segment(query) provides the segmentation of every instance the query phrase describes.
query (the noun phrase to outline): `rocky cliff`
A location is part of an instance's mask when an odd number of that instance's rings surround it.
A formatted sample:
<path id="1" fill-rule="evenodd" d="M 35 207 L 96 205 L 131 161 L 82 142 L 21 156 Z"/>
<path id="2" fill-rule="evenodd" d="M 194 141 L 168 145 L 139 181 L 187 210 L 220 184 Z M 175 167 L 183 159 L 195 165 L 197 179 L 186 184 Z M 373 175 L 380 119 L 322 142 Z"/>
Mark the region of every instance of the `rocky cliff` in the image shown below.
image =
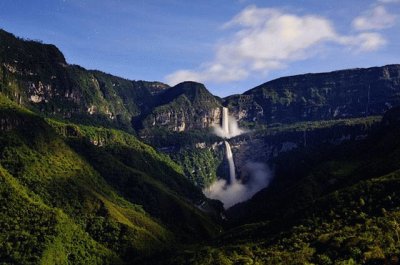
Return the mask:
<path id="1" fill-rule="evenodd" d="M 225 99 L 225 104 L 229 106 L 239 120 L 263 123 L 287 123 L 310 120 L 323 120 L 380 115 L 392 107 L 400 104 L 400 65 L 387 65 L 387 66 L 362 69 L 356 69 L 337 71 L 328 73 L 308 74 L 280 78 L 263 84 L 252 89 L 241 95 L 230 96 Z"/>

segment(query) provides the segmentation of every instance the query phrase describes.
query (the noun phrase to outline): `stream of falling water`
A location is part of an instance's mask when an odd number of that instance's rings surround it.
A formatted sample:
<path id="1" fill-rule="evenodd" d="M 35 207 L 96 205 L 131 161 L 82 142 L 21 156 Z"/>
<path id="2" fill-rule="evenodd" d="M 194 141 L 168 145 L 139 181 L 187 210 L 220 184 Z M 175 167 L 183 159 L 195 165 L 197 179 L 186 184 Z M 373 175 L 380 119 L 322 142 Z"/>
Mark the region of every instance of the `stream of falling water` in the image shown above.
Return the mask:
<path id="1" fill-rule="evenodd" d="M 214 133 L 224 139 L 226 160 L 228 161 L 229 169 L 229 180 L 223 179 L 219 179 L 203 190 L 204 193 L 208 198 L 220 200 L 224 204 L 224 208 L 226 209 L 237 203 L 248 199 L 261 189 L 267 186 L 271 177 L 269 169 L 266 164 L 247 161 L 247 162 L 244 168 L 247 172 L 250 178 L 245 184 L 236 179 L 236 170 L 231 147 L 227 139 L 229 139 L 245 132 L 245 131 L 239 128 L 236 119 L 230 116 L 228 109 L 224 107 L 222 110 L 221 121 L 220 125 L 214 127 Z"/>
<path id="2" fill-rule="evenodd" d="M 236 182 L 236 175 L 235 166 L 233 158 L 233 154 L 232 153 L 230 144 L 226 141 L 225 140 L 226 155 L 227 161 L 228 159 L 229 168 L 230 184 L 232 184 Z"/>
<path id="3" fill-rule="evenodd" d="M 235 166 L 233 158 L 233 156 L 230 144 L 226 140 L 224 141 L 226 152 L 226 157 L 228 161 L 229 167 L 229 172 L 230 182 L 228 183 L 232 184 L 236 182 L 236 175 Z M 231 134 L 230 130 L 229 121 L 229 115 L 228 108 L 224 107 L 223 106 L 222 113 L 222 121 L 221 123 L 222 129 L 225 135 L 229 136 Z"/>

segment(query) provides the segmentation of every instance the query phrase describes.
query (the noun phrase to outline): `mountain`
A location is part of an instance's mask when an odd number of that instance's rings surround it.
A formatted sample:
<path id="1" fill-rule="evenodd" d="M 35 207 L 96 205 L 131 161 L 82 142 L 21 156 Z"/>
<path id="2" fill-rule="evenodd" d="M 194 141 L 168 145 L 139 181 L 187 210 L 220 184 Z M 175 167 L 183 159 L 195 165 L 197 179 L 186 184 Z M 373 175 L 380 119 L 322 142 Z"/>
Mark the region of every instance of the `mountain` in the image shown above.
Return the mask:
<path id="1" fill-rule="evenodd" d="M 214 125 L 222 118 L 219 108 L 223 105 L 229 108 L 231 114 L 241 122 L 242 126 L 260 126 L 279 123 L 284 124 L 307 121 L 332 120 L 355 118 L 380 115 L 392 107 L 400 104 L 400 65 L 387 65 L 387 66 L 336 71 L 328 73 L 306 74 L 276 79 L 251 89 L 240 95 L 234 95 L 221 99 L 212 96 L 203 85 L 190 82 L 184 82 L 176 87 L 165 90 L 161 97 L 166 97 L 159 102 L 151 114 L 145 120 L 142 128 L 152 129 L 159 128 L 172 132 L 176 132 L 205 129 Z M 194 100 L 183 96 L 182 87 L 186 87 L 186 92 L 201 98 L 196 100 L 202 104 L 193 104 Z M 201 89 L 202 97 L 197 89 Z M 197 111 L 188 112 L 192 108 Z"/>
<path id="2" fill-rule="evenodd" d="M 362 69 L 355 69 L 336 71 L 328 73 L 308 74 L 280 78 L 260 85 L 240 95 L 229 96 L 225 100 L 225 104 L 234 111 L 236 117 L 240 120 L 251 122 L 257 121 L 261 123 L 289 123 L 301 121 L 325 120 L 360 117 L 372 115 L 381 115 L 387 110 L 400 104 L 400 65 L 387 65 L 387 66 Z"/>
<path id="3" fill-rule="evenodd" d="M 231 113 L 246 126 L 253 126 L 253 123 L 260 124 L 287 123 L 306 121 L 338 119 L 381 115 L 391 107 L 400 103 L 400 65 L 392 65 L 362 69 L 341 70 L 329 73 L 309 74 L 280 78 L 263 84 L 240 95 L 235 95 L 222 99 L 213 96 L 201 83 L 185 82 L 174 87 L 159 82 L 133 81 L 114 76 L 98 71 L 88 70 L 75 65 L 69 65 L 62 54 L 55 46 L 18 38 L 0 29 L 0 88 L 3 93 L 25 107 L 55 118 L 69 120 L 80 123 L 93 124 L 133 131 L 143 130 L 142 135 L 147 136 L 162 130 L 169 132 L 204 130 L 218 123 L 221 118 L 220 108 L 224 105 L 229 107 Z"/>
<path id="4" fill-rule="evenodd" d="M 214 96 L 200 83 L 184 82 L 173 87 L 159 82 L 133 81 L 67 63 L 63 55 L 55 46 L 18 38 L 0 29 L 0 264 L 398 264 L 400 256 L 399 224 L 400 220 L 400 202 L 397 195 L 400 185 L 399 99 L 400 77 L 399 65 L 347 70 L 280 78 L 263 84 L 244 93 L 221 99 Z M 249 163 L 263 164 L 270 172 L 267 186 L 263 186 L 249 199 L 224 210 L 221 201 L 207 199 L 201 191 L 220 178 L 230 178 L 225 140 L 230 144 L 238 183 L 232 195 L 239 196 L 242 189 L 255 184 L 247 167 Z M 237 120 L 246 133 L 224 140 L 213 134 L 210 128 L 221 123 L 223 105 Z"/>
<path id="5" fill-rule="evenodd" d="M 203 84 L 192 82 L 184 82 L 165 90 L 159 94 L 159 98 L 157 106 L 144 118 L 143 123 L 144 128 L 152 129 L 156 128 L 176 132 L 180 132 L 195 129 L 204 129 L 216 124 L 219 124 L 221 116 L 221 103 L 205 88 Z"/>
<path id="6" fill-rule="evenodd" d="M 63 55 L 55 46 L 32 41 L 22 40 L 0 29 L 0 88 L 2 92 L 20 104 L 28 108 L 52 117 L 75 121 L 79 123 L 96 124 L 128 130 L 136 128 L 162 127 L 172 131 L 180 131 L 208 127 L 217 122 L 220 117 L 219 111 L 220 103 L 202 84 L 187 82 L 172 88 L 160 82 L 132 81 L 98 71 L 87 70 L 79 66 L 67 64 Z M 193 107 L 196 111 L 192 112 Z"/>
<path id="7" fill-rule="evenodd" d="M 80 123 L 97 124 L 131 130 L 132 126 L 131 122 L 132 118 L 147 110 L 152 104 L 154 96 L 169 86 L 159 82 L 132 81 L 117 77 L 97 71 L 89 71 L 79 66 L 67 64 L 63 55 L 55 46 L 20 39 L 0 29 L 0 88 L 3 93 L 21 105 L 49 116 L 64 119 L 69 119 Z"/>

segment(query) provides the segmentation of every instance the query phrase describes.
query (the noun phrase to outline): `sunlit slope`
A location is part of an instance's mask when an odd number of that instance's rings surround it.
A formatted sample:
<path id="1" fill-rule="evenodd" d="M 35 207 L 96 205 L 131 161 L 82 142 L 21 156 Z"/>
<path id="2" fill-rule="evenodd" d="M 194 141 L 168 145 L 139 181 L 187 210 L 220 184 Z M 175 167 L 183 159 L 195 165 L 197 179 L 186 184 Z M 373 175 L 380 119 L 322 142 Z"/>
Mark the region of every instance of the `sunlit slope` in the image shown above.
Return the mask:
<path id="1" fill-rule="evenodd" d="M 201 211 L 193 207 L 193 205 L 210 204 L 198 188 L 194 187 L 186 177 L 182 175 L 182 169 L 167 156 L 157 152 L 152 148 L 138 140 L 133 136 L 122 131 L 63 123 L 51 121 L 50 124 L 65 137 L 71 147 L 83 157 L 103 176 L 106 181 L 128 200 L 140 205 L 153 216 L 161 219 L 179 237 L 192 241 L 198 238 L 207 238 L 215 234 L 218 229 Z"/>
<path id="2" fill-rule="evenodd" d="M 117 256 L 117 255 L 92 239 L 81 227 L 75 223 L 64 213 L 61 210 L 49 207 L 42 202 L 38 196 L 32 195 L 14 178 L 5 171 L 4 168 L 0 168 L 0 189 L 1 195 L 0 199 L 2 207 L 0 215 L 1 238 L 0 253 L 0 260 L 6 264 L 67 264 L 70 262 L 77 262 L 74 264 L 122 264 L 121 260 Z"/>
<path id="3" fill-rule="evenodd" d="M 211 220 L 191 205 L 196 199 L 201 200 L 201 193 L 196 191 L 180 174 L 180 169 L 165 157 L 160 156 L 152 149 L 126 134 L 115 132 L 115 135 L 123 135 L 137 145 L 121 147 L 117 139 L 110 149 L 95 146 L 83 135 L 67 143 L 59 133 L 43 119 L 15 105 L 1 96 L 0 111 L 0 161 L 2 176 L 1 189 L 8 191 L 2 193 L 0 198 L 3 202 L 1 213 L 1 247 L 6 259 L 14 257 L 16 262 L 27 263 L 23 260 L 30 252 L 38 260 L 53 257 L 52 250 L 73 248 L 88 260 L 96 261 L 101 256 L 128 261 L 171 247 L 181 238 L 189 238 L 190 232 L 192 240 L 210 236 L 216 229 Z M 174 235 L 169 231 L 177 229 L 172 220 L 166 218 L 168 210 L 171 215 L 175 211 L 179 214 L 186 226 Z M 129 161 L 123 161 L 124 155 L 119 153 L 119 149 L 129 149 L 130 159 L 136 162 L 129 165 Z M 38 229 L 25 233 L 22 224 L 35 224 Z M 17 239 L 11 239 L 10 227 L 14 227 Z M 32 214 L 23 214 L 24 203 Z M 85 263 L 83 258 L 78 257 L 74 264 Z M 151 168 L 152 160 L 159 162 L 157 167 Z M 21 246 L 20 248 L 6 244 L 10 241 Z M 37 235 L 50 238 L 43 242 Z M 74 239 L 79 233 L 83 233 L 82 239 Z M 147 167 L 137 161 L 150 163 Z M 16 219 L 21 226 L 13 226 Z M 28 206 L 33 203 L 41 207 Z M 186 188 L 179 182 L 187 183 Z M 147 175 L 153 174 L 158 177 L 151 177 Z M 159 200 L 152 204 L 150 200 Z M 13 189 L 8 188 L 13 183 Z"/>

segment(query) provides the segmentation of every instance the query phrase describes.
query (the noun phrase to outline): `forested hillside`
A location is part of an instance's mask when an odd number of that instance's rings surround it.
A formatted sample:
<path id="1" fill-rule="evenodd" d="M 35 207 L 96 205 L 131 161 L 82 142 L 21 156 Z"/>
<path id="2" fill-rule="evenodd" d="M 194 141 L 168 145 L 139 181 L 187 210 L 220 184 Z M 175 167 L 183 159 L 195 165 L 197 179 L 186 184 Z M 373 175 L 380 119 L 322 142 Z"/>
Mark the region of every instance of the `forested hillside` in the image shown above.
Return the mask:
<path id="1" fill-rule="evenodd" d="M 200 239 L 206 239 L 218 232 L 219 228 L 208 216 L 196 208 L 195 204 L 207 204 L 207 198 L 182 175 L 182 169 L 169 159 L 125 132 L 115 130 L 64 123 L 44 119 L 1 96 L 0 111 L 1 130 L 0 138 L 1 192 L 2 208 L 0 222 L 1 231 L 0 260 L 13 264 L 20 263 L 31 263 L 60 264 L 69 262 L 75 264 L 129 262 L 174 246 L 183 242 L 195 242 Z"/>

